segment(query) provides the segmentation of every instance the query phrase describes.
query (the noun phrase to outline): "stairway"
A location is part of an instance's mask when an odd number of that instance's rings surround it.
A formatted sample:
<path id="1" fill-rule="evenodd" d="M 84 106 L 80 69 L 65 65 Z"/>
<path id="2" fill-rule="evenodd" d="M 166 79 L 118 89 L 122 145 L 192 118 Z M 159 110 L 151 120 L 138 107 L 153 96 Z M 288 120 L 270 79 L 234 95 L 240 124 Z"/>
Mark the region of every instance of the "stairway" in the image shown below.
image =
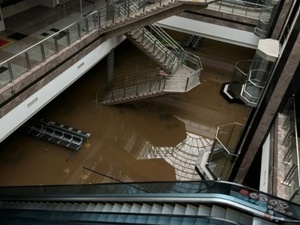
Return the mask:
<path id="1" fill-rule="evenodd" d="M 162 68 L 168 73 L 174 73 L 178 67 L 180 62 L 178 57 L 164 45 L 153 35 L 144 27 L 137 29 L 130 32 L 126 34 L 126 37 L 134 43 L 135 45 L 152 59 L 157 62 L 158 65 Z M 183 52 L 183 50 L 181 54 L 185 53 Z"/>
<path id="2" fill-rule="evenodd" d="M 139 76 L 115 79 L 108 86 L 108 87 L 97 94 L 97 100 L 103 104 L 110 105 L 118 104 L 140 100 L 170 93 L 184 93 L 194 88 L 200 84 L 200 75 L 202 68 L 200 58 L 192 54 L 187 52 L 174 40 L 157 24 L 154 23 L 149 25 L 132 30 L 125 34 L 127 38 L 149 57 L 158 64 L 158 68 L 150 73 L 149 72 L 147 77 L 143 76 L 144 77 Z M 120 21 L 125 22 L 130 19 L 130 12 L 136 13 L 141 11 L 141 13 L 154 11 L 170 4 L 176 4 L 172 1 L 161 1 L 146 7 L 144 4 L 141 8 L 133 1 L 127 1 L 120 4 L 114 4 L 114 15 L 116 10 Z M 116 83 L 121 84 L 123 85 L 115 85 Z"/>

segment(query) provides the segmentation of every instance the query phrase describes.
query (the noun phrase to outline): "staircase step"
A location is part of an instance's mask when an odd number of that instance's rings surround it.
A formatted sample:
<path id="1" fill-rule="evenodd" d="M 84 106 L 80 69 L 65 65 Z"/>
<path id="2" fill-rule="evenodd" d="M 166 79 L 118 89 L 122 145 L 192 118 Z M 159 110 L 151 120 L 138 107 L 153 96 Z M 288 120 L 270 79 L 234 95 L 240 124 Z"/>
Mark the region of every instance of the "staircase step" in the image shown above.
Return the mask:
<path id="1" fill-rule="evenodd" d="M 121 207 L 120 212 L 125 213 L 131 212 L 130 211 L 132 206 L 130 205 L 132 204 L 125 203 L 122 205 L 122 209 Z"/>
<path id="2" fill-rule="evenodd" d="M 130 208 L 130 213 L 139 213 L 141 211 L 142 205 L 135 203 L 133 203 L 131 209 Z"/>
<path id="3" fill-rule="evenodd" d="M 152 206 L 150 213 L 153 213 L 160 214 L 162 210 L 162 205 L 160 205 L 156 203 L 155 202 Z"/>
<path id="4" fill-rule="evenodd" d="M 240 215 L 241 213 L 237 211 L 230 208 L 227 208 L 226 211 L 225 215 L 225 219 L 231 220 L 234 221 L 240 221 Z"/>
<path id="5" fill-rule="evenodd" d="M 174 215 L 183 215 L 184 214 L 186 209 L 183 205 L 177 204 L 175 204 L 173 212 Z"/>
<path id="6" fill-rule="evenodd" d="M 97 203 L 94 209 L 95 212 L 101 212 L 103 210 L 104 206 L 104 204 L 102 203 Z"/>
<path id="7" fill-rule="evenodd" d="M 140 212 L 143 213 L 150 213 L 152 208 L 153 207 L 149 204 L 146 203 L 142 204 L 142 206 Z"/>
<path id="8" fill-rule="evenodd" d="M 161 214 L 172 214 L 174 209 L 174 206 L 169 204 L 164 204 L 161 212 L 163 213 Z"/>
<path id="9" fill-rule="evenodd" d="M 104 207 L 102 211 L 105 212 L 110 212 L 113 207 L 113 204 L 109 203 L 105 203 Z"/>
<path id="10" fill-rule="evenodd" d="M 86 209 L 86 211 L 91 212 L 89 211 L 94 211 L 94 210 L 96 206 L 96 204 L 94 203 L 89 203 Z"/>
<path id="11" fill-rule="evenodd" d="M 212 217 L 223 218 L 225 217 L 225 208 L 215 205 L 213 205 L 211 211 L 211 215 Z"/>
<path id="12" fill-rule="evenodd" d="M 198 209 L 196 206 L 189 204 L 187 204 L 185 212 L 185 215 L 197 215 Z"/>
<path id="13" fill-rule="evenodd" d="M 211 208 L 209 207 L 204 205 L 200 205 L 198 208 L 198 210 L 197 215 L 202 216 L 210 216 L 211 210 Z"/>
<path id="14" fill-rule="evenodd" d="M 250 225 L 254 224 L 253 221 L 254 218 L 252 216 L 242 213 L 240 215 L 240 220 L 238 220 L 244 224 L 242 225 Z"/>
<path id="15" fill-rule="evenodd" d="M 114 203 L 112 208 L 111 211 L 112 212 L 120 212 L 121 209 L 123 205 L 119 203 Z"/>

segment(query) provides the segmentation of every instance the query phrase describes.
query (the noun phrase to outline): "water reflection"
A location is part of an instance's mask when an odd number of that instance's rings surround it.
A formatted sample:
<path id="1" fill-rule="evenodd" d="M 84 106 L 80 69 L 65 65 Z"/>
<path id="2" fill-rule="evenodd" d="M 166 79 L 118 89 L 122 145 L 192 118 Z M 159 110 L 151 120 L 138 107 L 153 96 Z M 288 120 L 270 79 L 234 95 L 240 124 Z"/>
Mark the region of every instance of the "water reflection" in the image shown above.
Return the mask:
<path id="1" fill-rule="evenodd" d="M 135 133 L 143 138 L 148 141 L 154 146 L 161 147 L 174 147 L 181 142 L 186 139 L 186 132 L 185 125 L 182 121 L 178 119 L 169 112 L 163 110 L 157 107 L 151 106 L 141 103 L 137 104 L 122 106 L 117 106 L 119 113 L 115 120 L 114 124 L 117 126 L 121 126 L 122 131 L 126 130 L 126 133 L 130 132 L 129 142 L 133 142 Z M 122 137 L 115 136 L 115 142 Z"/>
<path id="2" fill-rule="evenodd" d="M 187 138 L 174 147 L 156 147 L 152 145 L 147 141 L 145 141 L 145 144 L 141 150 L 137 158 L 142 160 L 145 159 L 156 159 L 161 158 L 174 167 L 176 175 L 176 180 L 195 180 L 199 179 L 199 175 L 195 172 L 195 163 L 201 151 L 209 151 L 211 148 L 212 140 L 202 137 L 198 135 L 187 132 Z"/>
<path id="3" fill-rule="evenodd" d="M 121 106 L 107 106 L 95 104 L 95 92 L 106 85 L 106 61 L 103 60 L 84 76 L 43 109 L 38 116 L 89 132 L 91 135 L 79 151 L 73 153 L 68 149 L 28 136 L 18 131 L 12 135 L 0 145 L 0 185 L 68 184 L 95 183 L 126 181 L 166 181 L 200 179 L 195 170 L 195 161 L 201 151 L 209 151 L 216 127 L 231 122 L 244 122 L 249 110 L 241 105 L 228 104 L 219 93 L 223 82 L 230 81 L 230 77 L 226 72 L 221 74 L 212 67 L 206 66 L 203 72 L 202 84 L 195 89 L 185 94 L 157 98 L 152 100 Z M 157 65 L 146 56 L 127 42 L 116 49 L 115 72 L 119 74 L 131 73 L 135 70 L 149 69 Z M 239 53 L 235 51 L 230 51 L 230 56 L 236 58 L 244 58 L 245 53 L 242 49 Z M 212 52 L 215 43 L 201 47 L 201 51 Z M 218 50 L 227 46 L 218 44 L 216 52 L 229 52 Z M 134 66 L 128 66 L 130 62 L 139 62 Z"/>

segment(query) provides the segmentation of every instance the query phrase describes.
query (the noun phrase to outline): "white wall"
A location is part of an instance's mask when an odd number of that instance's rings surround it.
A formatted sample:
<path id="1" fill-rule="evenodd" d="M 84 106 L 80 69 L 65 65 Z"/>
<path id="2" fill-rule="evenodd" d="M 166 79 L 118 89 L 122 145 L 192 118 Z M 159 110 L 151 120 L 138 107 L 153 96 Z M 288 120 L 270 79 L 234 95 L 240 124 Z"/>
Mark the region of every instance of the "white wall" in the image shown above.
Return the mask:
<path id="1" fill-rule="evenodd" d="M 3 17 L 4 18 L 6 18 L 16 14 L 24 11 L 36 5 L 36 4 L 37 3 L 32 0 L 30 1 L 32 2 L 28 1 L 22 1 L 12 5 L 6 7 L 2 9 Z"/>
<path id="2" fill-rule="evenodd" d="M 69 68 L 56 78 L 39 90 L 16 107 L 7 114 L 0 119 L 0 142 L 1 142 L 25 122 L 29 119 L 52 100 L 83 75 L 91 68 L 102 59 L 114 48 L 118 45 L 124 40 L 125 40 L 125 36 L 121 35 L 122 36 L 115 37 L 108 40 L 95 49 L 82 59 L 75 64 Z"/>
<path id="3" fill-rule="evenodd" d="M 268 191 L 269 173 L 270 157 L 271 145 L 270 140 L 271 142 L 270 134 L 269 134 L 262 148 L 262 157 L 261 164 L 260 185 L 259 190 L 267 193 Z"/>
<path id="4" fill-rule="evenodd" d="M 250 48 L 256 49 L 258 44 L 259 38 L 252 32 L 245 31 L 237 29 L 222 26 L 204 22 L 186 18 L 178 16 L 173 16 L 166 19 L 162 20 L 158 22 L 159 25 L 165 28 L 182 32 L 196 35 L 216 40 L 220 41 Z"/>

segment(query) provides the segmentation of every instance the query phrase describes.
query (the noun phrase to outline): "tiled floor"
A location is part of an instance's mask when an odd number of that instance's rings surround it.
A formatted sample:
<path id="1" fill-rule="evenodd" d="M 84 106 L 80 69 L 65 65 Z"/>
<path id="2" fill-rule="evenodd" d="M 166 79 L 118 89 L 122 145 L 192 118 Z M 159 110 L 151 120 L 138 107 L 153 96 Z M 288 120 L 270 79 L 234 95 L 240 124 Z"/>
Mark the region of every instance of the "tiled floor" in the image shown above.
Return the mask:
<path id="1" fill-rule="evenodd" d="M 203 59 L 204 70 L 201 77 L 201 85 L 190 92 L 180 95 L 170 95 L 132 104 L 110 107 L 96 104 L 95 93 L 106 85 L 106 64 L 104 60 L 97 65 L 80 80 L 53 101 L 40 112 L 39 116 L 90 132 L 91 136 L 82 148 L 77 153 L 73 154 L 68 150 L 60 147 L 25 135 L 20 131 L 16 132 L 0 145 L 0 185 L 56 184 L 67 183 L 86 183 L 109 182 L 114 181 L 87 171 L 83 168 L 89 168 L 123 181 L 180 180 L 199 179 L 194 168 L 195 162 L 201 151 L 209 151 L 217 126 L 233 122 L 245 123 L 250 109 L 243 105 L 228 103 L 220 94 L 220 90 L 224 82 L 230 81 L 235 62 L 239 60 L 252 57 L 254 53 L 252 50 L 218 42 L 206 39 L 197 51 L 188 49 Z M 145 70 L 158 66 L 129 42 L 125 42 L 115 50 L 115 76 L 141 73 Z M 45 16 L 43 27 L 39 21 L 35 30 L 33 21 L 22 29 L 12 25 L 7 28 L 14 32 L 20 32 L 29 36 L 17 42 L 25 47 L 36 40 L 44 37 L 43 33 L 50 33 L 52 28 L 61 29 L 57 22 Z M 187 35 L 174 32 L 169 32 L 176 40 L 183 41 Z M 0 52 L 0 56 L 7 54 L 13 55 L 16 50 L 13 46 L 9 50 Z M 65 12 L 61 9 L 47 9 L 48 14 L 54 14 L 53 10 L 61 10 L 56 12 Z M 61 19 L 62 14 L 57 14 L 57 19 Z"/>

